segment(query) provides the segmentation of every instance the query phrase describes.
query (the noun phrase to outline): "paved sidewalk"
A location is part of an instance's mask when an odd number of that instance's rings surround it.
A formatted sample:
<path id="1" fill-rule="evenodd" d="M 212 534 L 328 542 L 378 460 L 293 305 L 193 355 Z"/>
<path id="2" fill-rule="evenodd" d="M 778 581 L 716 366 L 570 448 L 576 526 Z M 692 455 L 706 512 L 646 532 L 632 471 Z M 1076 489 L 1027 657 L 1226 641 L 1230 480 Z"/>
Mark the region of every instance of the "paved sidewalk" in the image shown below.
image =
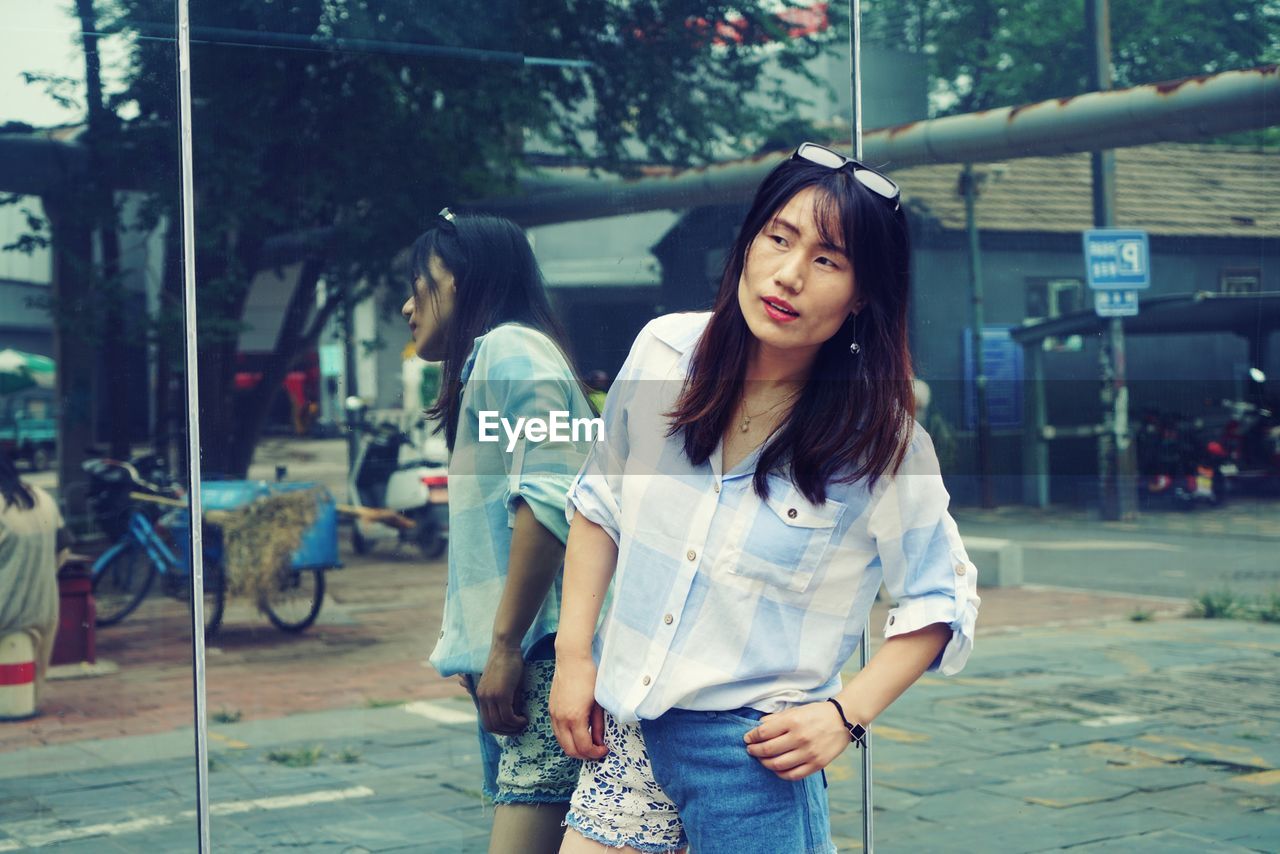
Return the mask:
<path id="1" fill-rule="evenodd" d="M 1280 699 L 1280 625 L 1171 619 L 1029 629 L 984 637 L 965 674 L 951 679 L 927 676 L 884 715 L 874 728 L 875 823 L 877 846 L 884 851 L 1273 851 L 1280 847 Z M 404 707 L 324 712 L 214 726 L 211 790 L 215 850 L 483 852 L 491 813 L 478 797 L 479 763 L 468 702 L 444 699 Z M 39 846 L 65 852 L 193 851 L 191 733 L 189 729 L 168 734 L 29 749 L 0 756 L 0 852 Z M 829 772 L 833 825 L 841 851 L 859 850 L 861 837 L 859 759 L 851 750 Z"/>

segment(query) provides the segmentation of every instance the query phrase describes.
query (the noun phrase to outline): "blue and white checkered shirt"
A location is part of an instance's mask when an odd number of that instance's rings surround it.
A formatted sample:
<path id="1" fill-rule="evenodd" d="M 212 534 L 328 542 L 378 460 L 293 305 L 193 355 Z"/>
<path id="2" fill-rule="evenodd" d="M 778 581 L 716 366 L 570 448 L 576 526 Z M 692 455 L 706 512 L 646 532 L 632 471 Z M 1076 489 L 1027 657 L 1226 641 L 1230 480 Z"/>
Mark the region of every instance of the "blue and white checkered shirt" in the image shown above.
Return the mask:
<path id="1" fill-rule="evenodd" d="M 505 585 L 517 499 L 526 501 L 537 520 L 563 542 L 568 534 L 565 506 L 567 487 L 581 466 L 590 445 L 581 432 L 578 443 L 521 438 L 508 453 L 508 436 L 499 428 L 497 442 L 479 442 L 479 413 L 491 410 L 512 421 L 519 417 L 547 419 L 553 411 L 567 412 L 572 419 L 590 418 L 594 415 L 561 352 L 550 338 L 534 329 L 509 322 L 478 338 L 462 370 L 462 410 L 449 466 L 449 562 L 442 628 L 430 661 L 442 675 L 481 673 L 489 654 L 495 615 Z M 559 618 L 561 579 L 559 575 L 521 644 L 526 655 L 537 641 L 556 630 Z"/>
<path id="2" fill-rule="evenodd" d="M 721 472 L 722 446 L 702 466 L 692 466 L 684 455 L 681 434 L 666 438 L 666 418 L 680 392 L 694 348 L 710 316 L 702 313 L 667 315 L 650 322 L 639 335 L 610 392 L 603 415 L 606 431 L 570 488 L 567 518 L 578 512 L 605 528 L 620 546 L 610 608 L 594 643 L 599 669 L 595 698 L 621 720 L 654 719 L 669 709 L 726 710 L 747 706 L 768 713 L 833 696 L 841 688 L 839 670 L 856 649 L 882 580 L 895 601 L 884 630 L 887 638 L 940 622 L 952 627 L 952 637 L 930 669 L 953 675 L 962 668 L 972 648 L 977 610 L 976 575 L 953 521 L 931 441 L 917 425 L 907 457 L 895 477 L 883 476 L 872 491 L 862 482 L 829 484 L 827 502 L 813 506 L 782 472 L 770 475 L 770 498 L 763 502 L 751 487 L 759 448 L 729 473 Z"/>

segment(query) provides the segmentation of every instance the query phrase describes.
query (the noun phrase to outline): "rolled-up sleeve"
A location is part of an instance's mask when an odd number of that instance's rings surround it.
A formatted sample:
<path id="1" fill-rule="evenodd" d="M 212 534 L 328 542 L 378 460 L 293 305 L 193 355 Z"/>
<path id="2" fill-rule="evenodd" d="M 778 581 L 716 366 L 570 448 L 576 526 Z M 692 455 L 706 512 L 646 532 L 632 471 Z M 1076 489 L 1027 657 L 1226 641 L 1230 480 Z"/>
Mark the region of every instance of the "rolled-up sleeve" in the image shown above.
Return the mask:
<path id="1" fill-rule="evenodd" d="M 509 527 L 513 527 L 518 501 L 522 500 L 529 506 L 538 522 L 563 542 L 567 541 L 568 525 L 565 515 L 566 493 L 587 452 L 588 443 L 580 426 L 577 441 L 573 439 L 572 420 L 589 417 L 590 407 L 558 348 L 544 334 L 513 324 L 491 332 L 476 360 L 475 377 L 483 377 L 482 408 L 499 412 L 512 423 L 521 418 L 549 422 L 554 413 L 564 413 L 560 432 L 531 440 L 525 432 L 516 442 L 512 451 L 501 455 L 505 465 L 506 483 L 504 497 Z"/>
<path id="2" fill-rule="evenodd" d="M 943 484 L 932 442 L 918 427 L 909 452 L 897 474 L 883 485 L 869 520 L 869 532 L 875 541 L 887 589 L 894 603 L 887 617 L 884 633 L 886 639 L 918 630 L 937 622 L 950 626 L 952 637 L 928 669 L 948 676 L 960 672 L 972 651 L 978 610 L 977 569 L 969 559 L 948 508 L 949 496 Z"/>
<path id="3" fill-rule="evenodd" d="M 648 326 L 637 337 L 607 396 L 602 414 L 603 434 L 593 444 L 581 469 L 571 484 L 565 509 L 566 519 L 571 522 L 576 512 L 604 528 L 616 544 L 620 544 L 622 479 L 629 450 L 628 427 L 628 408 L 635 397 L 641 374 L 640 365 Z"/>

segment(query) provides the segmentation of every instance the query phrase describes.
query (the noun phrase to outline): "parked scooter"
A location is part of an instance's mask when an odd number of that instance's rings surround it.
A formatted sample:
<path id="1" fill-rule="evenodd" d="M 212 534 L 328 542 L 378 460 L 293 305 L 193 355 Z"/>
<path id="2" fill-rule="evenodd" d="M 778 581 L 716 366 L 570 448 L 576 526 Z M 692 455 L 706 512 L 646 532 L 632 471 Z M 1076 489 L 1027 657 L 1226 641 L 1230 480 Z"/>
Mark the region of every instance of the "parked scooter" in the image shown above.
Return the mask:
<path id="1" fill-rule="evenodd" d="M 1223 446 L 1226 458 L 1222 466 L 1228 489 L 1233 493 L 1280 491 L 1280 416 L 1274 408 L 1243 400 L 1222 400 L 1221 404 L 1229 414 L 1229 419 L 1222 428 L 1219 443 Z M 1256 368 L 1250 375 L 1260 384 L 1266 377 Z"/>
<path id="2" fill-rule="evenodd" d="M 1200 504 L 1217 505 L 1224 501 L 1226 493 L 1222 466 L 1228 455 L 1221 443 L 1207 435 L 1202 423 L 1188 420 L 1177 414 L 1163 414 L 1148 409 L 1141 418 L 1137 434 L 1137 453 L 1142 495 L 1150 504 L 1164 503 L 1178 509 L 1189 510 Z"/>
<path id="3" fill-rule="evenodd" d="M 442 441 L 424 443 L 424 455 L 402 460 L 402 449 L 416 447 L 409 435 L 396 423 L 367 424 L 348 481 L 350 503 L 358 507 L 391 509 L 413 521 L 414 526 L 399 528 L 399 542 L 413 541 L 426 559 L 438 559 L 447 549 L 448 521 L 447 453 Z M 356 517 L 353 521 L 352 545 L 357 554 L 366 554 L 380 538 L 374 531 L 383 527 Z"/>

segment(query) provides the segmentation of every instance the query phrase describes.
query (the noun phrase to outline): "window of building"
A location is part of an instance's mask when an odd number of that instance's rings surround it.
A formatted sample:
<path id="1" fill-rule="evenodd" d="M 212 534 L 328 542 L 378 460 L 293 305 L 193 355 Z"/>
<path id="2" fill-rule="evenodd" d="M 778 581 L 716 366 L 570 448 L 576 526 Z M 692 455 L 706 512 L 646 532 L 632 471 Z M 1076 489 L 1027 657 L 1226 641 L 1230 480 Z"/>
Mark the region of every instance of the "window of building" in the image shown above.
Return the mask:
<path id="1" fill-rule="evenodd" d="M 1083 281 L 1077 278 L 1062 278 L 1032 277 L 1027 280 L 1025 315 L 1024 322 L 1028 324 L 1073 313 L 1085 308 Z M 1057 352 L 1072 352 L 1081 350 L 1084 344 L 1080 335 L 1062 337 L 1049 337 L 1044 340 L 1044 350 Z"/>
<path id="2" fill-rule="evenodd" d="M 1223 270 L 1220 279 L 1220 291 L 1225 294 L 1258 293 L 1261 289 L 1261 271 L 1257 268 L 1228 268 Z"/>

